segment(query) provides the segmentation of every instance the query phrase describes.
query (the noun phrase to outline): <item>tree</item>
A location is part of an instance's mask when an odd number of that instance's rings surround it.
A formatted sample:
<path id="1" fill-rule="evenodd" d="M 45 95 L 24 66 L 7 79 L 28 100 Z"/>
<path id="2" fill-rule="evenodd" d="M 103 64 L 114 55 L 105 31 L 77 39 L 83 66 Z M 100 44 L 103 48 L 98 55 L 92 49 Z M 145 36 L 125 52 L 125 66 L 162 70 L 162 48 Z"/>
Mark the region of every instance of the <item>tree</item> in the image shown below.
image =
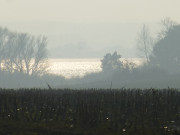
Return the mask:
<path id="1" fill-rule="evenodd" d="M 101 66 L 103 71 L 106 72 L 113 71 L 117 70 L 122 69 L 123 65 L 124 64 L 120 61 L 121 55 L 117 54 L 116 50 L 113 54 L 107 53 L 101 61 Z"/>
<path id="2" fill-rule="evenodd" d="M 164 38 L 160 39 L 155 45 L 153 48 L 153 50 L 150 59 L 151 64 L 159 67 L 163 69 L 172 73 L 179 72 L 180 72 L 180 25 L 176 25 L 169 29 Z"/>
<path id="3" fill-rule="evenodd" d="M 6 43 L 3 44 L 3 55 L 0 57 L 4 59 L 3 60 L 4 69 L 12 73 L 13 72 L 20 72 L 24 73 L 28 75 L 38 74 L 42 74 L 47 68 L 47 47 L 47 38 L 43 36 L 35 37 L 26 33 L 22 33 L 12 32 L 9 31 L 8 34 L 8 38 L 7 38 L 2 41 Z M 0 34 L 0 38 L 2 38 L 1 36 Z"/>
<path id="4" fill-rule="evenodd" d="M 160 40 L 164 38 L 167 34 L 170 29 L 171 29 L 176 25 L 178 24 L 174 21 L 170 19 L 172 18 L 167 17 L 163 19 L 162 19 L 160 23 L 161 23 L 162 28 L 160 32 L 158 34 L 158 40 Z"/>
<path id="5" fill-rule="evenodd" d="M 46 46 L 47 48 L 47 38 L 43 36 L 39 36 L 36 40 L 34 48 L 34 61 L 32 65 L 32 74 L 42 74 L 45 70 L 46 72 L 46 70 L 48 66 L 46 62 L 47 60 L 47 56 L 48 54 Z"/>
<path id="6" fill-rule="evenodd" d="M 0 26 L 0 70 L 2 70 L 2 64 L 4 57 L 5 46 L 6 46 L 8 39 L 8 34 L 9 32 L 7 28 L 1 28 Z"/>
<path id="7" fill-rule="evenodd" d="M 147 26 L 145 25 L 144 24 L 141 30 L 138 34 L 137 43 L 137 48 L 142 55 L 146 60 L 146 63 L 149 63 L 149 56 L 151 52 L 153 43 L 153 40 L 150 34 L 150 32 Z"/>

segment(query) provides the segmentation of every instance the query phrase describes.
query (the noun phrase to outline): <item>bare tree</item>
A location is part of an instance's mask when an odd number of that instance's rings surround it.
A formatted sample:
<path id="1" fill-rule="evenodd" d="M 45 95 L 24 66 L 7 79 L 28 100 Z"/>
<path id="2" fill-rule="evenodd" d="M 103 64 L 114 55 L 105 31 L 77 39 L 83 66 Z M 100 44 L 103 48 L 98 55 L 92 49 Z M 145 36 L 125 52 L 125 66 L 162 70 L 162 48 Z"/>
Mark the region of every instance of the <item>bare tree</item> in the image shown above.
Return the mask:
<path id="1" fill-rule="evenodd" d="M 9 32 L 7 28 L 1 28 L 0 26 L 0 70 L 2 70 L 2 64 L 4 57 L 5 46 L 6 46 L 8 39 L 8 34 Z"/>
<path id="2" fill-rule="evenodd" d="M 15 45 L 17 41 L 16 42 L 17 38 L 17 33 L 13 32 L 9 32 L 8 35 L 8 39 L 5 46 L 4 47 L 4 51 L 3 58 L 4 56 L 3 61 L 3 67 L 4 67 L 3 69 L 11 73 L 14 72 L 14 68 L 15 68 L 14 62 L 16 57 L 15 53 L 16 51 Z"/>
<path id="3" fill-rule="evenodd" d="M 4 69 L 10 72 L 20 72 L 24 73 L 28 75 L 41 74 L 46 71 L 47 67 L 47 38 L 43 36 L 40 36 L 36 38 L 33 36 L 26 33 L 22 33 L 10 32 L 9 31 L 7 40 L 3 50 L 4 50 L 3 58 L 4 64 Z"/>
<path id="4" fill-rule="evenodd" d="M 43 36 L 39 36 L 36 40 L 34 50 L 34 63 L 32 65 L 32 74 L 41 74 L 46 71 L 48 66 L 47 63 L 47 54 L 48 56 L 47 48 L 47 38 Z"/>
<path id="5" fill-rule="evenodd" d="M 150 34 L 150 32 L 147 26 L 144 24 L 141 30 L 138 34 L 137 43 L 137 48 L 141 55 L 142 56 L 145 58 L 147 63 L 149 63 L 149 56 L 151 52 L 153 45 L 153 40 Z"/>
<path id="6" fill-rule="evenodd" d="M 162 29 L 158 34 L 158 40 L 160 40 L 164 38 L 167 34 L 168 31 L 173 28 L 173 26 L 177 25 L 179 24 L 174 21 L 170 19 L 172 18 L 167 17 L 163 19 L 162 19 L 160 23 L 162 27 Z"/>

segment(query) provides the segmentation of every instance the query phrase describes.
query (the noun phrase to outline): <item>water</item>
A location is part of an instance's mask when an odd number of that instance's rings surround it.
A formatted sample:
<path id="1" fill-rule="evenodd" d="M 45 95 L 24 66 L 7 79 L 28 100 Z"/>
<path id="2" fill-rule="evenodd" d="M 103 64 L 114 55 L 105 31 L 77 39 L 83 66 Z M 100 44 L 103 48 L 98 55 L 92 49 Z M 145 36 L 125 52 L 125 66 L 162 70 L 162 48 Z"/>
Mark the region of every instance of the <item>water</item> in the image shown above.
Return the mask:
<path id="1" fill-rule="evenodd" d="M 102 71 L 101 66 L 101 64 L 100 59 L 49 59 L 49 65 L 50 65 L 49 69 L 49 73 L 55 74 L 63 76 L 68 79 L 70 78 L 77 77 L 82 77 L 89 73 L 94 73 Z"/>
<path id="2" fill-rule="evenodd" d="M 56 74 L 56 75 L 60 75 L 68 79 L 75 77 L 82 77 L 86 75 L 86 74 L 93 73 L 97 73 L 102 71 L 101 64 L 101 59 L 97 58 L 89 59 L 49 59 L 49 73 Z M 142 59 L 132 58 L 131 59 L 127 59 L 128 61 L 133 62 L 138 65 L 141 65 L 143 61 Z M 125 61 L 125 59 L 122 60 Z"/>

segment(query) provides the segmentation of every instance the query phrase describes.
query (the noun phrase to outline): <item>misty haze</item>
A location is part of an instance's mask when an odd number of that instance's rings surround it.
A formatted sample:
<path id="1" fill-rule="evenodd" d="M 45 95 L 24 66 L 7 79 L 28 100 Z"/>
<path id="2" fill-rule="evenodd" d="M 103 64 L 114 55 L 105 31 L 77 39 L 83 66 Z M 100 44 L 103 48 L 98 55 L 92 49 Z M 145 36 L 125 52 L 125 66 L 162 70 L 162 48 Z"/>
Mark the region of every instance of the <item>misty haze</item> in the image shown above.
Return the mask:
<path id="1" fill-rule="evenodd" d="M 14 28 L 16 28 L 20 31 L 14 31 L 6 27 L 1 27 L 1 72 L 2 76 L 0 84 L 2 88 L 48 88 L 47 83 L 54 88 L 109 88 L 112 81 L 112 88 L 119 88 L 123 87 L 130 88 L 166 88 L 170 87 L 175 88 L 179 88 L 178 76 L 179 72 L 178 64 L 179 60 L 178 51 L 178 32 L 179 24 L 169 18 L 165 18 L 157 23 L 141 24 L 134 23 L 120 24 L 122 23 L 110 24 L 74 24 L 63 24 L 59 27 L 56 23 L 49 23 L 54 25 L 50 27 L 52 28 L 58 27 L 61 31 L 56 30 L 54 36 L 51 29 L 46 29 L 49 33 L 50 39 L 44 35 L 39 35 L 35 31 L 38 27 L 43 28 L 38 24 L 32 24 L 36 27 L 29 28 L 26 22 L 23 27 L 28 30 L 28 29 L 32 31 L 34 35 L 27 33 L 21 32 L 20 25 L 14 23 Z M 9 23 L 10 27 L 12 27 L 13 23 Z"/>
<path id="2" fill-rule="evenodd" d="M 49 1 L 51 0 L 2 0 L 0 3 L 0 14 L 1 18 L 0 23 L 0 135 L 76 135 L 175 135 L 180 135 L 180 26 L 179 9 L 180 1 L 149 0 L 145 1 L 141 0 L 130 1 L 116 0 L 111 1 L 107 0 L 75 0 L 60 1 L 58 0 Z"/>

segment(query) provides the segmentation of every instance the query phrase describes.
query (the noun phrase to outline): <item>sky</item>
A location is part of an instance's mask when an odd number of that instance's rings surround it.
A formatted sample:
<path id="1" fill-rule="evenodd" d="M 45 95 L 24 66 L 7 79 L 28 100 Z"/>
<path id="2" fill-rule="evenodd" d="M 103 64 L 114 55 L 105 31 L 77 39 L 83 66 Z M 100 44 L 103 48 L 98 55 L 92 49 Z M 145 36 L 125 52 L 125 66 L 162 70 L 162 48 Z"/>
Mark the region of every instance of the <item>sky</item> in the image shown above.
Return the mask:
<path id="1" fill-rule="evenodd" d="M 0 0 L 0 27 L 7 27 L 12 30 L 22 32 L 26 32 L 34 35 L 38 35 L 42 34 L 48 37 L 48 48 L 50 51 L 50 56 L 55 57 L 102 57 L 107 52 L 117 50 L 125 56 L 128 57 L 136 57 L 135 48 L 135 42 L 136 36 L 143 23 L 147 23 L 154 34 L 157 33 L 158 27 L 158 22 L 165 17 L 169 17 L 173 20 L 180 22 L 180 15 L 179 17 L 180 10 L 179 6 L 180 4 L 180 0 Z"/>
<path id="2" fill-rule="evenodd" d="M 87 23 L 96 22 L 155 22 L 160 20 L 158 19 L 168 16 L 176 20 L 180 20 L 179 12 L 180 10 L 179 8 L 180 2 L 179 0 L 1 0 L 0 5 L 0 12 L 1 20 L 10 21 L 47 21 L 51 20 L 55 21 L 72 22 L 89 22 Z"/>

